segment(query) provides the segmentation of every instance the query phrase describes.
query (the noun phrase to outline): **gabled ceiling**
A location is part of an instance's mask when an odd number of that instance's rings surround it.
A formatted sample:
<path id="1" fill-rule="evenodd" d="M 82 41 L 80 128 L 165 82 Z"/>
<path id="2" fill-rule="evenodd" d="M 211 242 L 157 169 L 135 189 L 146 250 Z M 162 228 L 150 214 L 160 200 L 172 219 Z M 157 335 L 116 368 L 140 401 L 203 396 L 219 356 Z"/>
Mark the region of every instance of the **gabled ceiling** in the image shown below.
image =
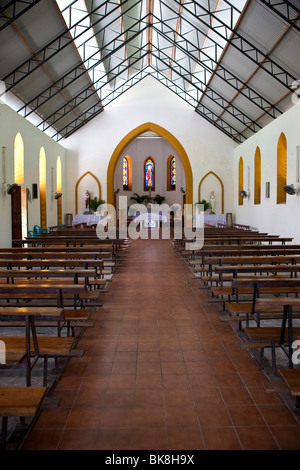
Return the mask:
<path id="1" fill-rule="evenodd" d="M 297 81 L 300 77 L 300 31 L 299 0 L 108 0 L 24 0 L 20 1 L 0 0 L 0 78 L 5 88 L 5 100 L 18 112 L 57 141 L 67 137 L 104 110 L 116 98 L 150 74 L 191 105 L 197 113 L 238 143 L 242 142 L 292 106 Z"/>

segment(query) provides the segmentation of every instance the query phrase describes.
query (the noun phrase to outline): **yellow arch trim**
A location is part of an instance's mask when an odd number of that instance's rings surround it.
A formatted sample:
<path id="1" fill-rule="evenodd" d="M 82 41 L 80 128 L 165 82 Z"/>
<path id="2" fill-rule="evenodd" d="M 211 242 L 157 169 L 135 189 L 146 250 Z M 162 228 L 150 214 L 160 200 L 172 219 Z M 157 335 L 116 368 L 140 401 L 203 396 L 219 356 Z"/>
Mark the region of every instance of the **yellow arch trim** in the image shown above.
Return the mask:
<path id="1" fill-rule="evenodd" d="M 122 153 L 129 143 L 141 134 L 148 131 L 155 132 L 170 143 L 176 151 L 181 159 L 184 167 L 186 180 L 186 204 L 193 204 L 193 175 L 189 159 L 187 154 L 183 147 L 173 134 L 162 127 L 154 123 L 148 122 L 137 127 L 130 132 L 119 142 L 112 155 L 108 166 L 107 175 L 107 203 L 113 205 L 114 205 L 114 174 L 117 162 Z"/>
<path id="2" fill-rule="evenodd" d="M 224 213 L 224 185 L 221 179 L 217 174 L 212 171 L 209 171 L 208 173 L 204 175 L 200 181 L 199 185 L 198 194 L 198 200 L 200 203 L 201 186 L 204 180 L 211 174 L 216 177 L 219 181 L 221 185 L 222 195 L 222 213 Z"/>
<path id="3" fill-rule="evenodd" d="M 80 182 L 85 176 L 89 174 L 90 175 L 96 180 L 98 186 L 99 194 L 99 199 L 101 199 L 101 187 L 100 183 L 98 179 L 94 174 L 89 171 L 87 171 L 79 178 L 76 184 L 75 193 L 75 212 L 77 215 L 78 211 L 78 187 Z"/>

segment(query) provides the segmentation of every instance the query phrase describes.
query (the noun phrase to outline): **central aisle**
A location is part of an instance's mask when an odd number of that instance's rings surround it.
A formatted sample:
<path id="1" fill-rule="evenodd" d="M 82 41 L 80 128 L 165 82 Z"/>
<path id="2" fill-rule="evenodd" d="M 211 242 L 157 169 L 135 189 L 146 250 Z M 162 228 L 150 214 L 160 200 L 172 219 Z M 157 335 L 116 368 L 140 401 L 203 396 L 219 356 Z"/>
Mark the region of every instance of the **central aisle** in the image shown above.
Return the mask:
<path id="1" fill-rule="evenodd" d="M 215 305 L 207 303 L 207 292 L 199 287 L 188 267 L 176 252 L 169 240 L 133 240 L 125 259 L 114 275 L 107 294 L 103 295 L 103 306 L 93 313 L 94 327 L 86 329 L 78 345 L 85 353 L 83 358 L 70 360 L 54 392 L 61 400 L 58 409 L 44 410 L 24 445 L 25 449 L 167 450 L 202 449 L 299 449 L 300 436 L 298 422 L 276 393 L 266 393 L 263 386 L 266 377 L 247 351 L 238 350 L 236 344 L 237 338 L 231 327 L 219 319 L 220 313 Z"/>

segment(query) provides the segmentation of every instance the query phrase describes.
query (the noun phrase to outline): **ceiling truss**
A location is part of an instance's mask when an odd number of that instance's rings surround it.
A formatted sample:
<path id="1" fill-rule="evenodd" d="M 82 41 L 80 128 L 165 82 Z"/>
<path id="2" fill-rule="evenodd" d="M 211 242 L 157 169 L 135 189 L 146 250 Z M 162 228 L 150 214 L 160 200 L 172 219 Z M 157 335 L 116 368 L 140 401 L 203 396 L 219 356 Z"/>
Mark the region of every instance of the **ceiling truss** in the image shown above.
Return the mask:
<path id="1" fill-rule="evenodd" d="M 34 0 L 12 1 L 0 0 L 0 40 L 3 45 L 8 39 L 19 52 L 13 60 L 5 51 L 0 55 L 0 60 L 4 65 L 0 78 L 5 85 L 5 91 L 18 99 L 16 111 L 26 118 L 37 116 L 37 127 L 58 141 L 69 136 L 100 113 L 114 100 L 149 75 L 153 77 L 192 106 L 197 113 L 236 142 L 241 143 L 291 107 L 291 94 L 300 75 L 300 65 L 295 52 L 300 46 L 300 14 L 297 0 L 104 0 L 82 0 L 66 1 L 62 8 L 58 0 Z M 43 34 L 39 34 L 39 29 L 44 24 Z"/>

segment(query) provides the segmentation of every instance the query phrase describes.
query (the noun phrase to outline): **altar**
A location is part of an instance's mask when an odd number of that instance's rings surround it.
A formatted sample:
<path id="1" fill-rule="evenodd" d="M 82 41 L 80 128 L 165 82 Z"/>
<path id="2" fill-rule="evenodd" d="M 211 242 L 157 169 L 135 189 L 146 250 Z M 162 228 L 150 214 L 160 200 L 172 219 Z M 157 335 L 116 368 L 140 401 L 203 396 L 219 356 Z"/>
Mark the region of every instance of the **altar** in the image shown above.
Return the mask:
<path id="1" fill-rule="evenodd" d="M 226 224 L 226 215 L 224 214 L 205 214 L 201 213 L 203 214 L 197 214 L 196 217 L 196 227 L 202 227 L 206 225 L 207 224 L 216 227 L 220 224 Z"/>
<path id="2" fill-rule="evenodd" d="M 98 214 L 75 214 L 73 217 L 72 225 L 75 225 L 84 224 L 87 226 L 97 225 L 99 223 L 102 218 L 102 216 Z"/>
<path id="3" fill-rule="evenodd" d="M 159 223 L 159 222 L 166 223 L 168 220 L 167 215 L 161 212 L 153 212 L 149 211 L 135 216 L 133 217 L 133 221 L 136 223 L 142 223 L 143 228 L 157 228 Z"/>

